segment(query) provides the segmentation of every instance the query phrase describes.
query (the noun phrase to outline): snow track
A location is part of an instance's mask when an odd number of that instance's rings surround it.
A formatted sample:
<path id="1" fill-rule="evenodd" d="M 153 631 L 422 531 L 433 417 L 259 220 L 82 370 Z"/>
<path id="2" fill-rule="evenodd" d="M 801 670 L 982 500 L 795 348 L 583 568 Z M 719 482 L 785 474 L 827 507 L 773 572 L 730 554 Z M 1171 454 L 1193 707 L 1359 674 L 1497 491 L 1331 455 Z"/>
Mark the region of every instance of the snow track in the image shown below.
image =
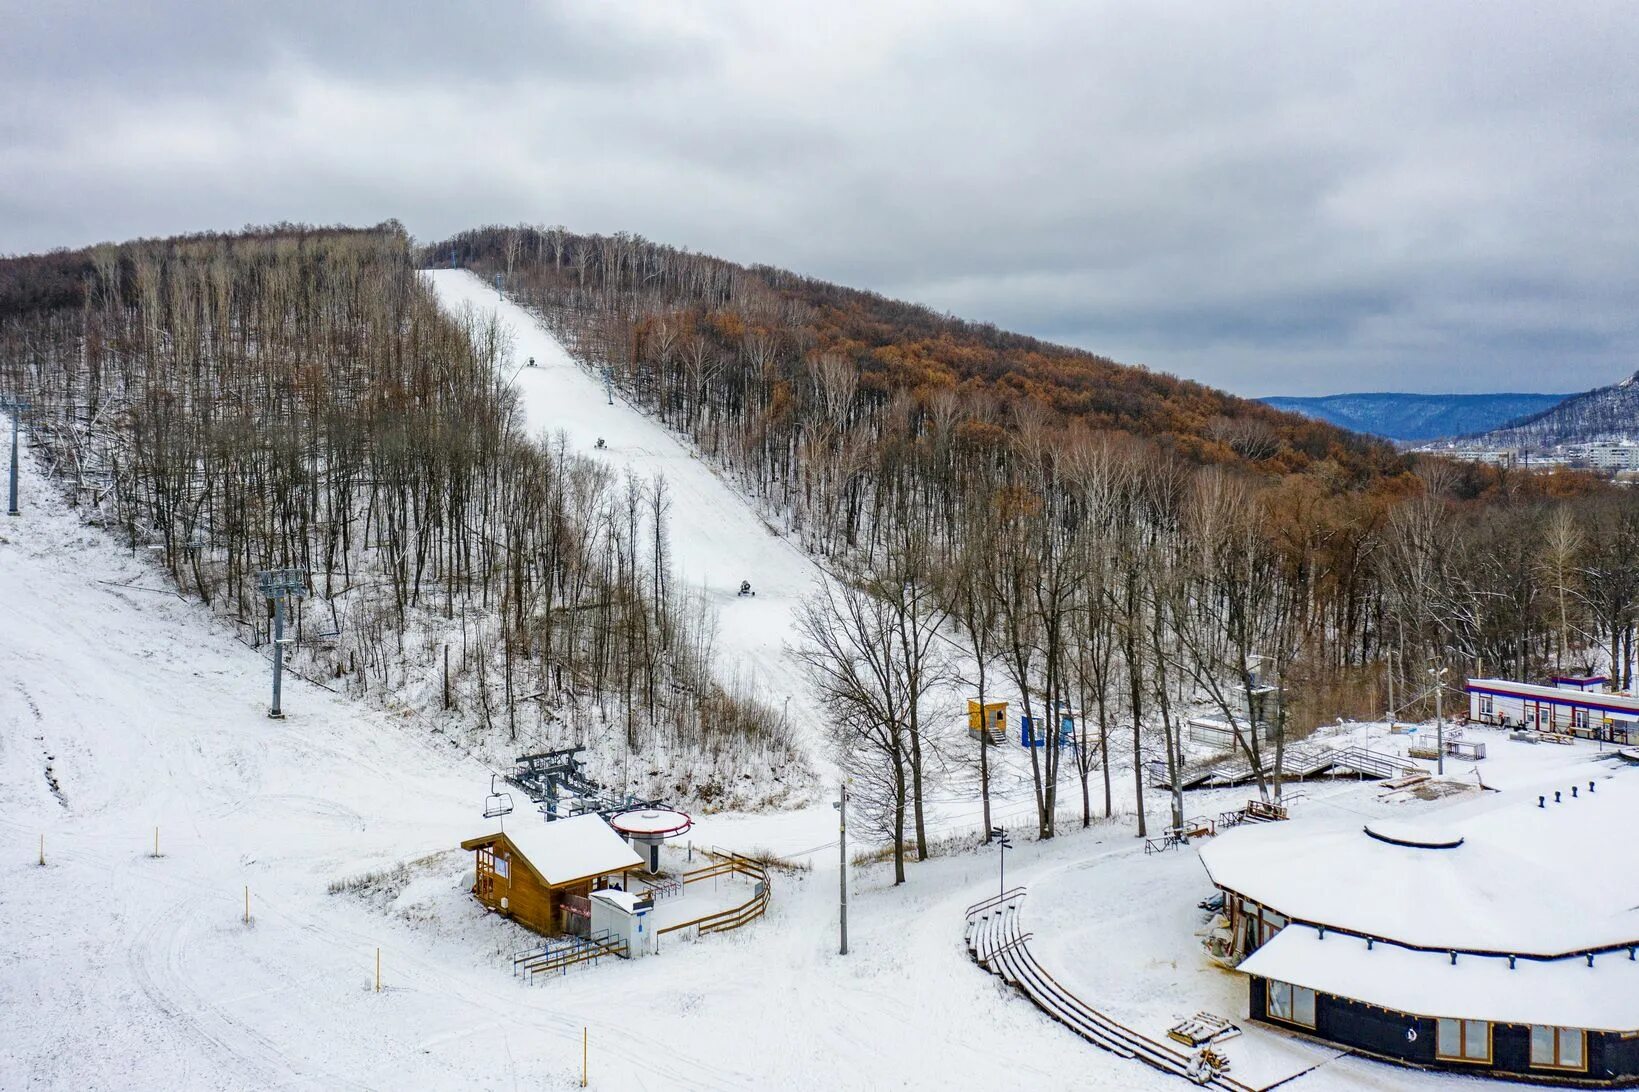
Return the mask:
<path id="1" fill-rule="evenodd" d="M 821 767 L 817 709 L 800 667 L 789 652 L 799 601 L 825 576 L 811 558 L 766 525 L 747 501 L 679 438 L 617 394 L 611 406 L 601 381 L 575 362 L 560 342 L 532 315 L 465 270 L 433 270 L 424 274 L 442 306 L 451 314 L 493 315 L 511 339 L 511 360 L 502 366 L 517 390 L 529 430 L 543 436 L 565 435 L 570 452 L 602 461 L 620 473 L 632 472 L 645 482 L 663 474 L 670 491 L 669 537 L 674 580 L 698 593 L 717 611 L 716 668 L 720 682 L 745 685 L 779 714 L 787 714 L 813 761 Z M 755 596 L 737 595 L 742 580 L 752 582 Z"/>

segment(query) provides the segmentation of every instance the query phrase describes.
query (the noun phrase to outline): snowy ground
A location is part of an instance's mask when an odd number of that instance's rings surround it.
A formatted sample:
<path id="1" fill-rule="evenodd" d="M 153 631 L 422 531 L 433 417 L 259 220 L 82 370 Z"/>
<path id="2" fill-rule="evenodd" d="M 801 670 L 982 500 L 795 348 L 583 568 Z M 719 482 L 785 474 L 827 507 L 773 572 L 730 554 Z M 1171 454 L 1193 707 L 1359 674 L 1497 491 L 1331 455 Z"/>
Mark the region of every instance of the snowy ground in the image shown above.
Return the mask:
<path id="1" fill-rule="evenodd" d="M 160 574 L 66 512 L 32 466 L 24 464 L 24 518 L 0 522 L 0 889 L 0 1088 L 566 1088 L 578 1086 L 582 1028 L 590 1028 L 592 1088 L 1010 1088 L 1179 1089 L 1180 1082 L 1086 1046 L 966 960 L 962 911 L 998 884 L 996 851 L 957 853 L 912 867 L 909 885 L 894 890 L 883 866 L 854 871 L 850 899 L 850 956 L 836 955 L 837 850 L 834 813 L 824 803 L 784 813 L 700 817 L 695 844 L 777 851 L 813 867 L 776 876 L 769 916 L 741 932 L 670 945 L 657 958 L 597 967 L 530 988 L 510 977 L 510 956 L 534 938 L 479 908 L 466 894 L 469 862 L 453 847 L 477 819 L 490 771 L 420 724 L 288 679 L 284 722 L 266 719 L 267 662 L 199 608 L 164 589 Z M 1016 835 L 1006 879 L 1032 887 L 1025 912 L 1041 961 L 1093 1003 L 1151 1033 L 1197 1008 L 1244 1016 L 1244 982 L 1208 966 L 1193 935 L 1209 884 L 1191 850 L 1146 858 L 1131 834 L 1131 772 L 1117 776 L 1117 819 L 1040 844 Z M 570 430 L 574 444 L 602 435 L 643 473 L 664 467 L 675 489 L 673 545 L 683 571 L 721 599 L 724 667 L 753 673 L 772 697 L 790 693 L 795 676 L 784 648 L 792 607 L 818 570 L 756 518 L 701 462 L 628 406 L 606 407 L 600 386 L 535 338 L 528 317 L 517 313 L 521 351 L 543 365 L 520 379 L 539 427 Z M 1466 768 L 1449 772 L 1474 788 L 1435 802 L 1349 782 L 1302 788 L 1295 818 L 1471 806 L 1559 778 L 1586 748 L 1529 747 L 1487 737 L 1494 757 L 1479 765 L 1490 794 Z M 1285 1086 L 1302 1090 L 1457 1087 L 1457 1080 L 1340 1058 Z M 956 762 L 930 804 L 930 831 L 943 836 L 980 827 L 972 779 Z M 997 819 L 1019 833 L 1034 825 L 1025 758 L 1011 746 L 999 751 Z M 1189 812 L 1215 815 L 1250 795 L 1238 788 L 1190 796 Z M 435 275 L 438 291 L 488 293 L 469 278 Z M 737 601 L 732 590 L 751 571 L 759 597 Z M 1152 790 L 1145 801 L 1157 827 L 1168 801 Z M 1381 725 L 1346 730 L 1387 748 Z M 1304 1049 L 1269 1031 L 1272 1052 Z M 378 947 L 385 989 L 372 989 Z"/>
<path id="2" fill-rule="evenodd" d="M 1178 1088 L 1178 1082 L 1083 1045 L 965 960 L 961 911 L 997 883 L 994 852 L 956 855 L 916 866 L 908 887 L 892 890 L 882 868 L 855 874 L 849 957 L 835 955 L 835 850 L 830 809 L 703 819 L 695 842 L 808 850 L 813 871 L 778 875 L 770 916 L 743 932 L 671 946 L 656 959 L 599 967 L 530 989 L 510 978 L 509 955 L 531 938 L 472 904 L 454 837 L 474 822 L 488 771 L 416 728 L 297 681 L 288 687 L 289 720 L 265 719 L 266 661 L 160 585 L 158 575 L 61 510 L 31 468 L 24 475 L 25 518 L 0 524 L 0 635 L 9 669 L 0 693 L 0 1088 L 574 1087 L 582 1026 L 590 1028 L 594 1088 Z M 1008 879 L 1033 887 L 1026 913 L 1044 961 L 1090 999 L 1150 1030 L 1186 1009 L 1244 1012 L 1244 989 L 1233 976 L 1205 970 L 1192 934 L 1207 880 L 1187 851 L 1146 859 L 1123 821 L 1040 844 L 1022 840 L 1008 858 Z M 1451 1080 L 1342 1059 L 1301 1078 L 1295 1089 L 1433 1087 Z M 1379 804 L 1371 784 L 1316 786 L 1299 812 L 1439 806 Z M 1571 762 L 1580 748 L 1535 748 L 1516 756 L 1499 746 L 1493 779 L 1528 784 L 1542 761 Z M 1192 798 L 1192 811 L 1226 808 L 1244 789 Z M 349 893 L 329 894 L 332 882 L 386 872 Z M 385 990 L 370 988 L 379 945 Z M 242 922 L 245 886 L 251 888 L 253 924 Z M 157 824 L 163 857 L 149 857 Z M 48 865 L 35 864 L 42 832 Z"/>
<path id="3" fill-rule="evenodd" d="M 1071 1073 L 1098 1087 L 1160 1087 L 1160 1079 L 1085 1048 L 1006 995 L 964 960 L 960 910 L 989 887 L 988 862 L 965 856 L 923 867 L 910 889 L 888 890 L 880 869 L 856 881 L 849 958 L 835 955 L 835 853 L 817 852 L 814 872 L 778 876 L 770 916 L 743 932 L 674 946 L 653 960 L 598 968 L 531 989 L 511 979 L 509 955 L 531 939 L 462 898 L 466 868 L 438 859 L 475 820 L 489 772 L 418 728 L 298 681 L 287 682 L 287 721 L 265 718 L 266 663 L 196 607 L 161 589 L 160 576 L 58 507 L 46 484 L 25 466 L 22 519 L 0 523 L 0 646 L 8 666 L 0 696 L 0 1088 L 574 1087 L 583 1025 L 590 1028 L 594 1088 L 1056 1087 Z M 695 830 L 697 844 L 820 846 L 835 828 L 828 807 L 781 815 L 709 817 Z M 329 894 L 330 884 L 399 865 L 421 861 L 365 893 Z M 376 948 L 381 947 L 385 990 L 371 989 Z M 242 922 L 244 887 L 250 887 L 253 924 Z M 149 857 L 157 824 L 163 857 Z M 43 833 L 47 865 L 35 864 Z"/>

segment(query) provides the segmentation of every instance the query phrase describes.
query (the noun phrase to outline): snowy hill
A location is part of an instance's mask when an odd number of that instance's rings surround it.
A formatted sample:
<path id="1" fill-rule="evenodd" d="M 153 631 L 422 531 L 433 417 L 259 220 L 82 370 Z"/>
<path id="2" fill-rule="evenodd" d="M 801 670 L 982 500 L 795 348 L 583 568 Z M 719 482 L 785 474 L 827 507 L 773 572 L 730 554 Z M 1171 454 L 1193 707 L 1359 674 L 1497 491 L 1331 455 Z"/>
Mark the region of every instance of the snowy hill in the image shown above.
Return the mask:
<path id="1" fill-rule="evenodd" d="M 1473 438 L 1486 446 L 1538 448 L 1639 436 L 1639 371 L 1618 383 L 1570 397 L 1550 409 L 1515 420 Z"/>
<path id="2" fill-rule="evenodd" d="M 808 725 L 810 758 L 821 762 L 821 743 L 811 735 L 819 715 L 800 668 L 786 647 L 794 638 L 794 610 L 823 574 L 811 559 L 765 525 L 742 498 L 666 428 L 616 396 L 611 405 L 602 383 L 580 367 L 539 321 L 464 270 L 437 270 L 425 274 L 443 306 L 457 315 L 467 308 L 496 317 L 512 344 L 512 375 L 530 431 L 544 436 L 564 435 L 570 451 L 601 461 L 619 474 L 631 474 L 646 482 L 663 475 L 671 494 L 669 552 L 675 578 L 704 598 L 718 613 L 716 648 L 719 679 L 726 687 L 745 687 L 800 728 Z M 741 581 L 750 581 L 755 595 L 739 596 Z"/>
<path id="3" fill-rule="evenodd" d="M 1022 1004 L 1000 1003 L 991 980 L 968 965 L 959 940 L 962 907 L 989 892 L 995 872 L 965 855 L 930 867 L 917 889 L 889 889 L 881 872 L 856 879 L 849 960 L 835 954 L 835 814 L 824 806 L 776 815 L 706 817 L 695 827 L 696 842 L 815 856 L 816 873 L 779 876 L 770 915 L 747 932 L 676 945 L 650 960 L 594 968 L 531 989 L 510 976 L 510 954 L 535 938 L 479 908 L 467 893 L 472 862 L 453 847 L 478 821 L 490 771 L 414 724 L 287 677 L 283 722 L 265 717 L 268 663 L 201 608 L 164 587 L 161 574 L 65 509 L 53 489 L 25 463 L 22 519 L 0 522 L 0 648 L 9 667 L 0 691 L 0 1089 L 578 1088 L 583 1028 L 589 1028 L 592 1087 L 614 1089 L 1057 1087 L 1072 1072 L 1094 1086 L 1164 1089 L 1172 1082 L 1082 1044 Z M 1027 876 L 1037 851 L 1025 845 L 1010 864 Z M 1069 840 L 1056 850 L 1059 864 L 1080 849 Z M 373 989 L 379 947 L 383 990 Z M 539 821 L 521 810 L 508 823 Z"/>
<path id="4" fill-rule="evenodd" d="M 1340 394 L 1320 397 L 1268 397 L 1260 400 L 1276 408 L 1302 414 L 1358 432 L 1405 442 L 1416 442 L 1482 432 L 1507 422 L 1552 408 L 1566 399 L 1565 395 L 1512 393 L 1448 395 L 1385 392 Z"/>
<path id="5" fill-rule="evenodd" d="M 999 880 L 994 852 L 958 852 L 919 865 L 909 886 L 893 889 L 885 868 L 855 870 L 850 895 L 850 956 L 835 955 L 837 878 L 834 812 L 824 805 L 778 814 L 703 817 L 694 844 L 772 849 L 814 869 L 776 875 L 770 915 L 742 932 L 667 945 L 653 959 L 593 967 L 530 988 L 510 976 L 510 955 L 535 939 L 472 901 L 470 861 L 453 846 L 474 827 L 490 771 L 415 724 L 299 680 L 286 680 L 286 721 L 266 719 L 267 662 L 197 604 L 179 599 L 145 558 L 81 523 L 31 465 L 24 464 L 22 519 L 0 522 L 0 646 L 10 667 L 0 693 L 0 1088 L 125 1089 L 387 1088 L 578 1088 L 583 1029 L 589 1029 L 592 1087 L 608 1089 L 1181 1088 L 1180 1082 L 1080 1041 L 968 962 L 962 943 L 963 908 L 994 893 Z M 1022 836 L 1006 861 L 1008 882 L 1030 884 L 1042 951 L 1072 986 L 1151 1036 L 1203 1005 L 1238 1017 L 1245 984 L 1205 964 L 1194 903 L 1211 885 L 1190 850 L 1152 859 L 1130 835 L 1130 799 L 1114 820 L 1040 844 Z M 1239 1073 L 1289 1057 L 1307 1090 L 1448 1088 L 1450 1079 L 1334 1057 L 1251 1026 L 1237 1044 Z M 1489 760 L 1486 782 L 1529 794 L 1538 782 L 1507 776 L 1521 762 L 1552 763 L 1556 785 L 1593 750 L 1518 746 Z M 1375 786 L 1344 783 L 1317 791 L 1348 819 L 1405 808 L 1375 801 Z M 1013 794 L 995 818 L 1022 834 L 1031 825 L 1029 791 L 1010 747 Z M 952 785 L 940 828 L 973 830 L 974 798 Z M 1238 803 L 1245 788 L 1197 796 L 1205 812 Z M 383 990 L 373 988 L 379 948 Z"/>

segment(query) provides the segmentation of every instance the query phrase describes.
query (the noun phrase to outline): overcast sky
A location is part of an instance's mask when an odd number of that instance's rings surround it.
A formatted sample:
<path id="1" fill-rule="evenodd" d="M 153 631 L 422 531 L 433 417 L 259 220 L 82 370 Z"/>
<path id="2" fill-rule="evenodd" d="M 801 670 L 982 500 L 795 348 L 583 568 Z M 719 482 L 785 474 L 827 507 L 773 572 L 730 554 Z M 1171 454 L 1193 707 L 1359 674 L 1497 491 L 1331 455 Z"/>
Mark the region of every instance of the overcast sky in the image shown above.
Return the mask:
<path id="1" fill-rule="evenodd" d="M 394 216 L 426 242 L 486 222 L 562 224 L 576 231 L 626 231 L 746 262 L 765 262 L 898 296 L 1252 395 L 1362 391 L 1571 391 L 1609 383 L 1639 366 L 1639 3 L 1227 3 L 815 3 L 805 9 L 764 0 L 735 4 L 459 4 L 0 0 L 0 253 L 283 220 L 372 223 Z"/>

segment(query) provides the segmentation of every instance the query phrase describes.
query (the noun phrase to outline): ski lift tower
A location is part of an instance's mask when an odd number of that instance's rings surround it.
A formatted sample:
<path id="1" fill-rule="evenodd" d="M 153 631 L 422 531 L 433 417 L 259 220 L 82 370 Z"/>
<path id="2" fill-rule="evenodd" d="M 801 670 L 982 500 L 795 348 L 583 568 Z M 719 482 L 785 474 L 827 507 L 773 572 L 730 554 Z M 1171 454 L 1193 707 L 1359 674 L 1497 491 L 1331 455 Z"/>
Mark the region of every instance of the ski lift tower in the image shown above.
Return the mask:
<path id="1" fill-rule="evenodd" d="M 0 399 L 0 410 L 9 410 L 12 415 L 11 446 L 10 456 L 8 516 L 20 516 L 18 501 L 18 469 L 19 433 L 21 416 L 31 408 L 30 403 L 16 399 Z"/>
<path id="2" fill-rule="evenodd" d="M 272 689 L 272 702 L 267 716 L 274 719 L 283 719 L 281 699 L 283 648 L 288 642 L 284 635 L 284 625 L 287 600 L 304 598 L 307 573 L 297 569 L 259 571 L 256 575 L 258 589 L 264 598 L 272 601 L 274 614 Z"/>

